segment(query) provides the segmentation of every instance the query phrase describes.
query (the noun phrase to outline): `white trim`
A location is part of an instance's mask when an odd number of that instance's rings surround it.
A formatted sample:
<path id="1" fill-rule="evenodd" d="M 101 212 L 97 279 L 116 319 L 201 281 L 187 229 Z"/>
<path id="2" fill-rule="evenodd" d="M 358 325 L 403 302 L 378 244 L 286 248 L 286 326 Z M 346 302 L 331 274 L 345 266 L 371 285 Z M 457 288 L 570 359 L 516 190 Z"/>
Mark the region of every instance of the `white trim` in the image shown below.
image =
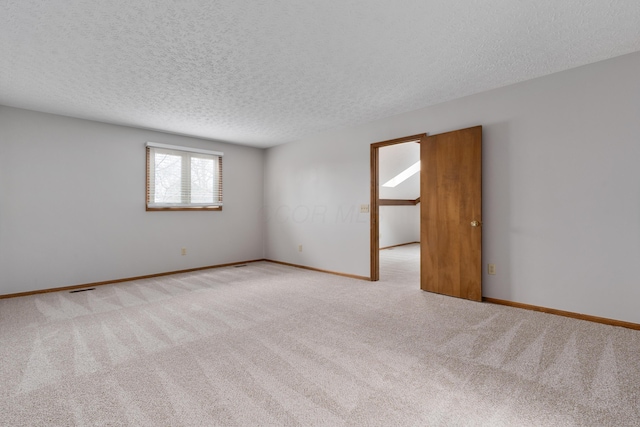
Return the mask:
<path id="1" fill-rule="evenodd" d="M 225 153 L 214 151 L 194 148 L 164 144 L 157 143 L 151 142 L 146 142 L 146 147 L 150 147 L 167 149 L 180 151 L 197 153 L 218 156 L 222 157 Z"/>

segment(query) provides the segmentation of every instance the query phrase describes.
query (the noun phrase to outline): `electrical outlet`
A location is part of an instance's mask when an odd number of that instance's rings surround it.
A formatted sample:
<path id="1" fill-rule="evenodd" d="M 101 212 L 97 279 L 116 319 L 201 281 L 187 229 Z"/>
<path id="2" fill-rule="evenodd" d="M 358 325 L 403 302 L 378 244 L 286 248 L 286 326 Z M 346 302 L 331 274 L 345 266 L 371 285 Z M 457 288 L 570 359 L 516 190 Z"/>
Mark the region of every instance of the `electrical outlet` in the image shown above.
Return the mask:
<path id="1" fill-rule="evenodd" d="M 369 213 L 370 209 L 368 204 L 364 204 L 360 206 L 360 213 Z"/>
<path id="2" fill-rule="evenodd" d="M 488 264 L 488 274 L 491 275 L 496 275 L 496 269 L 495 264 L 490 264 L 492 263 Z"/>
<path id="3" fill-rule="evenodd" d="M 301 252 L 303 251 L 303 247 L 300 243 L 300 245 L 298 245 L 298 251 Z"/>
<path id="4" fill-rule="evenodd" d="M 184 246 L 181 250 L 181 255 L 184 256 L 187 254 L 187 250 Z"/>

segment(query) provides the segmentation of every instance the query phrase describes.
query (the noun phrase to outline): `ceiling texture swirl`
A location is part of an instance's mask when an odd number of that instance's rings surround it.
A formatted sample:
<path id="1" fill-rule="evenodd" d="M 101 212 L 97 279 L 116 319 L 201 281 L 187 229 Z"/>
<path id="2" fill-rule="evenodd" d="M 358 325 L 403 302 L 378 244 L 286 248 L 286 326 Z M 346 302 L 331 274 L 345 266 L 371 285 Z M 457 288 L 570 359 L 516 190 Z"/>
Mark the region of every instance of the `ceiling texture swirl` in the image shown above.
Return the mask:
<path id="1" fill-rule="evenodd" d="M 80 0 L 0 0 L 0 104 L 4 105 L 123 125 L 139 127 L 258 147 L 268 147 L 292 141 L 314 133 L 367 122 L 495 88 L 640 50 L 640 2 L 636 0 L 468 0 L 464 1 L 422 0 L 219 0 L 98 1 Z"/>

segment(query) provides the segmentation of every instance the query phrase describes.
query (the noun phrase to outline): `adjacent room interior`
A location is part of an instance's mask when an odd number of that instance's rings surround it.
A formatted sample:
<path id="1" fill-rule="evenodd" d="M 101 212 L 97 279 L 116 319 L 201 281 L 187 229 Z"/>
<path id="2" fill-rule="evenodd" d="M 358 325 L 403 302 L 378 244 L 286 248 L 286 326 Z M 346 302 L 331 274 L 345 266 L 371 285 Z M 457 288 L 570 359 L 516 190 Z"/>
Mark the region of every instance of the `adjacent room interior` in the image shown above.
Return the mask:
<path id="1" fill-rule="evenodd" d="M 416 272 L 416 280 L 419 280 L 420 254 L 420 151 L 419 141 L 384 146 L 379 148 L 379 159 L 378 170 L 379 180 L 378 199 L 378 246 L 371 250 L 378 250 L 382 259 L 379 265 L 380 270 L 379 275 L 384 278 L 399 274 L 398 269 Z"/>

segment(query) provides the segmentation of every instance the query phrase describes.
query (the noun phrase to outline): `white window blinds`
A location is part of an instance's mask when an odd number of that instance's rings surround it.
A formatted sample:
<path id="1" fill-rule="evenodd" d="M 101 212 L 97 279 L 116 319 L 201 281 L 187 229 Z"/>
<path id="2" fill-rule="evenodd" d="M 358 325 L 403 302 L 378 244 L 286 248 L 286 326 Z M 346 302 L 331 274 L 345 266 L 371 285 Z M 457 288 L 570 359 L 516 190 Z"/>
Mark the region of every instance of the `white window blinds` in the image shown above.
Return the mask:
<path id="1" fill-rule="evenodd" d="M 147 154 L 147 210 L 164 209 L 222 209 L 222 159 L 223 153 L 199 149 L 153 143 L 146 143 Z"/>

